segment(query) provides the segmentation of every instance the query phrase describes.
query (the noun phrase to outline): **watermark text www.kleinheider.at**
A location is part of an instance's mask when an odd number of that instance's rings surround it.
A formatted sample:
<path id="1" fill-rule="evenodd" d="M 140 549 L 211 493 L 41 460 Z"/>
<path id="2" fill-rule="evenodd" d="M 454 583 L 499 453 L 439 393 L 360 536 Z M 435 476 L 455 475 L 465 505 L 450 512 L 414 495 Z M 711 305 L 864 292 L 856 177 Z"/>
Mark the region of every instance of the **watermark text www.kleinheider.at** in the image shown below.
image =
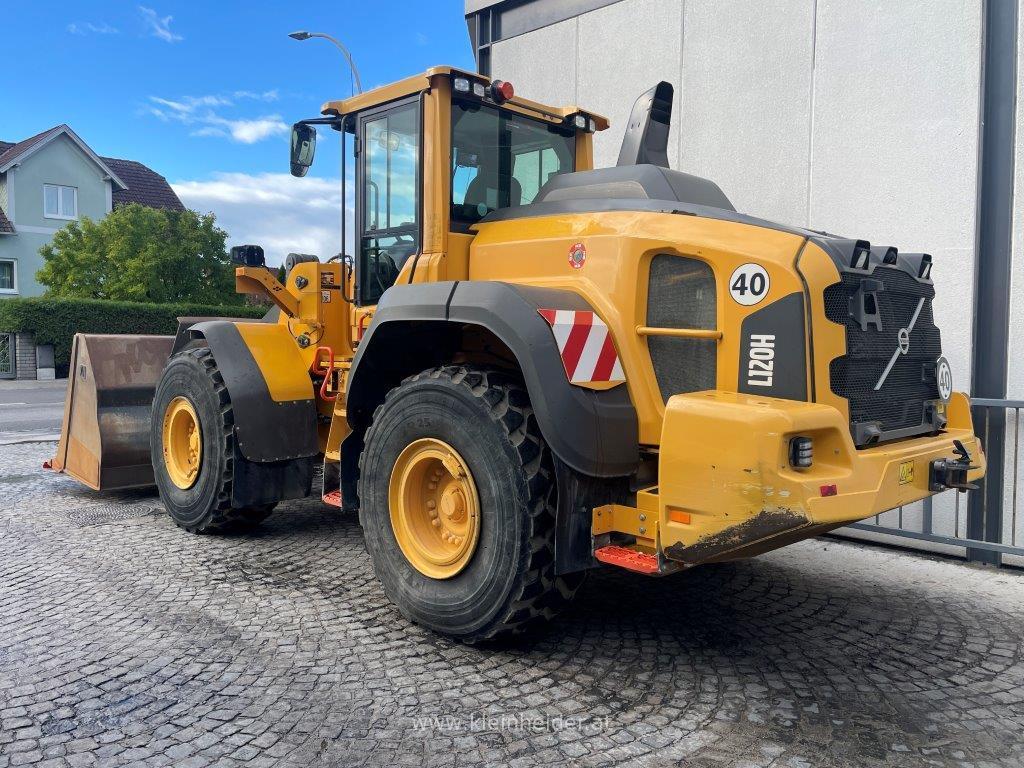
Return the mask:
<path id="1" fill-rule="evenodd" d="M 573 716 L 516 713 L 500 714 L 472 713 L 466 716 L 448 715 L 434 715 L 411 718 L 413 729 L 419 731 L 431 731 L 448 733 L 461 732 L 474 732 L 519 731 L 537 733 L 575 730 L 583 733 L 592 734 L 603 732 L 610 728 L 610 717 Z"/>

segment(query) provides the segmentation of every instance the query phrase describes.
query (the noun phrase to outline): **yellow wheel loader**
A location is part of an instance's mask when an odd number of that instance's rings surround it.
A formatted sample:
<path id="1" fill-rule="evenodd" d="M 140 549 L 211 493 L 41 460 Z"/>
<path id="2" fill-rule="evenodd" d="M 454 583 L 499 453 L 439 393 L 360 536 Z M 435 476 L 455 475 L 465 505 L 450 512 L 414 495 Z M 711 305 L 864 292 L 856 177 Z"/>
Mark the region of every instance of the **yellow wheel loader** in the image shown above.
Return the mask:
<path id="1" fill-rule="evenodd" d="M 319 493 L 327 504 L 357 511 L 374 567 L 387 595 L 410 620 L 468 642 L 521 632 L 558 611 L 593 567 L 618 567 L 649 575 L 757 555 L 951 488 L 964 490 L 983 475 L 985 462 L 964 394 L 956 393 L 933 318 L 931 256 L 756 219 L 738 212 L 714 182 L 669 169 L 666 151 L 673 87 L 662 82 L 636 101 L 615 168 L 592 169 L 592 136 L 609 125 L 603 117 L 575 107 L 555 108 L 518 97 L 510 83 L 440 66 L 391 85 L 324 105 L 321 116 L 294 125 L 291 172 L 302 177 L 312 164 L 318 129 L 337 131 L 355 174 L 354 252 L 325 259 L 292 253 L 280 284 L 256 245 L 233 249 L 238 291 L 267 295 L 275 307 L 262 322 L 183 317 L 174 338 L 77 337 L 63 433 L 54 466 L 101 490 L 155 483 L 172 520 L 187 531 L 206 533 L 259 522 L 281 501 Z"/>

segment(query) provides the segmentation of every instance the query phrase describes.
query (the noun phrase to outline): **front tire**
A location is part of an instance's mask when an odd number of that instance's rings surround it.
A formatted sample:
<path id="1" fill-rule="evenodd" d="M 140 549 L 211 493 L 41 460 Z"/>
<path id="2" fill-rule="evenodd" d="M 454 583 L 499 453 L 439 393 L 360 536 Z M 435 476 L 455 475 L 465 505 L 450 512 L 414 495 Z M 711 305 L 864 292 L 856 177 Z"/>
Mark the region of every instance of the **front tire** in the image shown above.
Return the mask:
<path id="1" fill-rule="evenodd" d="M 554 534 L 556 489 L 548 450 L 536 424 L 528 397 L 522 386 L 497 372 L 462 366 L 449 366 L 426 371 L 410 378 L 389 393 L 366 433 L 359 480 L 360 520 L 375 570 L 388 596 L 406 618 L 441 633 L 469 642 L 522 634 L 555 615 L 573 595 L 584 575 L 554 576 Z M 475 530 L 460 514 L 461 525 L 442 529 L 451 554 L 450 564 L 436 568 L 410 545 L 410 531 L 420 530 L 421 549 L 440 558 L 446 551 L 431 540 L 431 524 L 437 525 L 438 512 L 473 508 L 462 501 L 475 495 L 479 517 Z M 455 506 L 447 495 L 431 505 L 429 492 L 397 493 L 419 470 L 407 457 L 432 451 L 451 469 L 451 477 L 427 462 L 424 482 L 455 493 Z M 404 526 L 393 503 L 411 506 L 404 512 L 413 523 Z M 470 536 L 476 540 L 467 558 L 465 544 Z"/>
<path id="2" fill-rule="evenodd" d="M 161 500 L 173 521 L 180 527 L 192 533 L 209 533 L 231 531 L 258 525 L 273 511 L 274 504 L 235 509 L 231 505 L 232 473 L 234 450 L 233 412 L 229 395 L 210 348 L 203 346 L 194 346 L 183 350 L 172 357 L 165 368 L 156 389 L 151 417 L 150 444 L 154 475 Z"/>

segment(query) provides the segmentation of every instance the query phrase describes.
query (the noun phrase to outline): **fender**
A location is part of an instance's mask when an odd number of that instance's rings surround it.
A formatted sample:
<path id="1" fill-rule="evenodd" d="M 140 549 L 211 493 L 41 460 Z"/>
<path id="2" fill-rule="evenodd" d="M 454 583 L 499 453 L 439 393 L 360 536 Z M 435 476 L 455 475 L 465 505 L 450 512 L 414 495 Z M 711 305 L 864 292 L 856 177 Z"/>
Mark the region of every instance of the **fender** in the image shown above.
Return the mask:
<path id="1" fill-rule="evenodd" d="M 405 376 L 445 361 L 444 356 L 454 351 L 453 334 L 464 325 L 483 326 L 509 348 L 519 364 L 540 429 L 555 456 L 578 473 L 595 477 L 618 477 L 631 474 L 639 464 L 638 419 L 625 385 L 599 392 L 569 384 L 555 338 L 537 309 L 548 308 L 587 311 L 592 309 L 580 295 L 566 290 L 530 287 L 493 281 L 452 281 L 391 287 L 385 292 L 355 356 L 348 381 L 347 404 L 349 419 L 355 429 L 365 427 L 382 397 Z"/>
<path id="2" fill-rule="evenodd" d="M 294 340 L 284 326 L 270 323 L 212 320 L 195 323 L 177 335 L 172 355 L 192 340 L 203 338 L 210 348 L 229 393 L 234 414 L 236 442 L 241 453 L 249 462 L 262 463 L 280 462 L 313 457 L 319 453 L 316 425 L 316 412 L 312 382 Z"/>

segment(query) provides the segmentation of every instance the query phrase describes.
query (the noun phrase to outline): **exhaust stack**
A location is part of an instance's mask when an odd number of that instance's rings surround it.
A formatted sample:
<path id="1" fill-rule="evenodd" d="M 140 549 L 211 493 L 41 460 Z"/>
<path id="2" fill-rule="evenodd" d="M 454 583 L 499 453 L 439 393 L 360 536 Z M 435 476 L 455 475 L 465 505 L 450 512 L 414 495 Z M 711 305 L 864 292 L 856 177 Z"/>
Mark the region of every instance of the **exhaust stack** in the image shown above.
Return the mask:
<path id="1" fill-rule="evenodd" d="M 674 93 L 674 89 L 671 83 L 662 81 L 640 96 L 635 102 L 626 129 L 616 166 L 648 164 L 669 168 L 667 147 Z"/>

